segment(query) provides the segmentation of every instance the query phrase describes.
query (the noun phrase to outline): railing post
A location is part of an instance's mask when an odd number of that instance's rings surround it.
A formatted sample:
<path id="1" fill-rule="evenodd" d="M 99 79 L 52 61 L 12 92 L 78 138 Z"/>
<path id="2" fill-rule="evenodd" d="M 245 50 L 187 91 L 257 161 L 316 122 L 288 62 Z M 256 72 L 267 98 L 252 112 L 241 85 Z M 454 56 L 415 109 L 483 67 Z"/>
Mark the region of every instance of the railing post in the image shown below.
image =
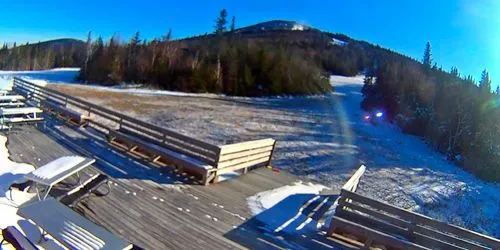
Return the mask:
<path id="1" fill-rule="evenodd" d="M 266 167 L 271 166 L 271 163 L 272 159 L 275 149 L 276 143 L 276 139 L 273 144 L 272 150 L 270 155 L 269 158 L 268 162 L 267 163 Z"/>

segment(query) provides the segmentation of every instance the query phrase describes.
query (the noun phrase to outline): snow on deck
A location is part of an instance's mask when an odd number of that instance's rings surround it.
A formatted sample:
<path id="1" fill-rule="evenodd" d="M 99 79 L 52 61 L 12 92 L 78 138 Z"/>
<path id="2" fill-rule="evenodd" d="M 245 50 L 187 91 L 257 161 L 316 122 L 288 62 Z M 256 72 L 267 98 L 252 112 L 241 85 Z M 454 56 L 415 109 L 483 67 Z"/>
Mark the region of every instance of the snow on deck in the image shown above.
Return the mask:
<path id="1" fill-rule="evenodd" d="M 348 77 L 332 76 L 330 80 L 335 89 L 334 93 L 329 96 L 282 98 L 238 98 L 219 96 L 211 94 L 197 94 L 141 89 L 128 89 L 91 86 L 85 87 L 140 95 L 174 95 L 196 97 L 214 96 L 218 99 L 235 100 L 244 104 L 239 106 L 236 102 L 223 103 L 206 99 L 182 100 L 183 108 L 179 108 L 178 99 L 172 100 L 158 98 L 158 103 L 147 101 L 165 107 L 150 113 L 140 112 L 140 118 L 162 126 L 166 126 L 214 143 L 227 143 L 226 140 L 238 141 L 265 135 L 279 140 L 272 166 L 281 168 L 331 187 L 341 187 L 360 164 L 367 165 L 367 171 L 361 181 L 359 192 L 403 208 L 410 209 L 435 218 L 499 238 L 500 232 L 500 184 L 486 183 L 446 160 L 444 156 L 434 151 L 419 138 L 401 133 L 397 127 L 387 123 L 373 125 L 362 120 L 363 110 L 359 107 L 363 97 L 360 91 L 363 85 L 363 76 Z M 72 79 L 67 83 L 75 83 Z"/>
<path id="2" fill-rule="evenodd" d="M 15 190 L 11 191 L 9 188 L 11 184 L 22 181 L 24 174 L 28 173 L 34 170 L 34 166 L 27 164 L 14 162 L 9 159 L 9 153 L 6 146 L 7 140 L 6 136 L 0 135 L 0 228 L 3 229 L 9 226 L 14 226 L 28 237 L 31 241 L 36 243 L 41 236 L 40 231 L 36 226 L 29 221 L 17 215 L 18 207 L 24 203 L 31 200 L 36 199 L 36 194 L 32 193 L 27 193 Z M 45 249 L 44 247 L 51 249 L 63 249 L 48 235 L 48 240 L 40 245 L 36 245 L 41 249 Z M 0 242 L 3 238 L 0 234 Z M 9 246 L 2 246 L 3 249 Z"/>
<path id="3" fill-rule="evenodd" d="M 304 211 L 314 202 L 320 199 L 319 193 L 323 190 L 328 189 L 327 187 L 319 184 L 297 182 L 292 184 L 259 193 L 251 197 L 247 198 L 248 205 L 257 220 L 266 225 L 266 229 L 273 232 L 285 232 L 293 234 L 299 233 L 303 233 L 303 230 L 316 230 L 318 222 L 312 223 L 312 219 Z"/>

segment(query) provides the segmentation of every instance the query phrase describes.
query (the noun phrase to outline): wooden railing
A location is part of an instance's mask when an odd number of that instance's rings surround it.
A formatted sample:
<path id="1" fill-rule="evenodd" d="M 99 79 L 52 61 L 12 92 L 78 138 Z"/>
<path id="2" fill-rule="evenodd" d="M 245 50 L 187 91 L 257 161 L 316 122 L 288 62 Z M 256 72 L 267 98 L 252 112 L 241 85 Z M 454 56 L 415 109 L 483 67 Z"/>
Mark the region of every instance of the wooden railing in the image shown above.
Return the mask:
<path id="1" fill-rule="evenodd" d="M 88 117 L 88 124 L 106 133 L 113 131 L 118 131 L 130 135 L 142 138 L 155 144 L 170 150 L 175 151 L 188 156 L 207 163 L 217 169 L 216 176 L 228 172 L 242 169 L 245 173 L 248 167 L 263 164 L 270 165 L 275 146 L 275 140 L 271 139 L 265 139 L 220 146 L 208 143 L 131 117 L 112 110 L 80 99 L 58 91 L 44 87 L 38 85 L 15 76 L 13 89 L 27 98 L 36 101 L 43 107 L 43 103 L 47 101 L 61 105 L 79 112 Z"/>
<path id="2" fill-rule="evenodd" d="M 141 134 L 164 142 L 166 138 L 170 138 L 190 143 L 195 147 L 208 148 L 212 150 L 219 150 L 219 147 L 178 133 L 131 117 L 112 110 L 54 90 L 40 86 L 20 78 L 14 77 L 14 90 L 19 89 L 21 94 L 24 92 L 33 94 L 33 98 L 39 101 L 48 100 L 60 103 L 68 107 L 73 106 L 84 112 L 86 112 L 88 117 L 94 117 L 89 122 L 93 125 L 106 130 L 123 129 L 133 130 Z M 101 119 L 95 119 L 96 116 Z M 104 122 L 103 120 L 107 120 L 109 122 Z"/>
<path id="3" fill-rule="evenodd" d="M 329 228 L 328 235 L 334 237 L 344 234 L 354 237 L 367 248 L 374 244 L 379 244 L 398 249 L 500 249 L 500 241 L 491 237 L 456 226 L 445 223 L 425 216 L 355 193 L 357 185 L 361 176 L 366 169 L 362 165 L 342 188 L 336 209 Z"/>

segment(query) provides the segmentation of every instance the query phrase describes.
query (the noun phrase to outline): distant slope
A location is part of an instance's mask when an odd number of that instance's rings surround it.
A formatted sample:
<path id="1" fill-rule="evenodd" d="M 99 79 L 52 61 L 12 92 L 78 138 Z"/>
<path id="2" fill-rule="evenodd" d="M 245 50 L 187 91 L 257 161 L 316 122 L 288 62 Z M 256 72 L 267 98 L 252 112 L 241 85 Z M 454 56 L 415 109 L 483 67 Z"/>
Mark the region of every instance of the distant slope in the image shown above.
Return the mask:
<path id="1" fill-rule="evenodd" d="M 67 38 L 45 41 L 34 43 L 28 43 L 21 45 L 12 46 L 8 48 L 4 46 L 0 51 L 0 70 L 38 70 L 65 67 L 79 67 L 83 64 L 83 60 L 85 53 L 85 43 L 80 40 Z"/>
<path id="2" fill-rule="evenodd" d="M 59 39 L 43 41 L 37 43 L 33 43 L 22 45 L 18 45 L 18 47 L 26 47 L 24 46 L 32 47 L 47 48 L 58 49 L 63 48 L 74 47 L 80 49 L 84 47 L 85 43 L 84 41 L 76 39 L 70 38 L 62 38 L 60 39 Z"/>
<path id="3" fill-rule="evenodd" d="M 285 30 L 294 31 L 300 31 L 309 30 L 313 29 L 313 28 L 307 25 L 299 23 L 295 21 L 276 20 L 272 20 L 272 21 L 263 22 L 248 26 L 240 28 L 235 30 L 236 33 L 247 33 L 252 32 L 252 33 L 264 31 L 280 30 L 281 31 Z"/>

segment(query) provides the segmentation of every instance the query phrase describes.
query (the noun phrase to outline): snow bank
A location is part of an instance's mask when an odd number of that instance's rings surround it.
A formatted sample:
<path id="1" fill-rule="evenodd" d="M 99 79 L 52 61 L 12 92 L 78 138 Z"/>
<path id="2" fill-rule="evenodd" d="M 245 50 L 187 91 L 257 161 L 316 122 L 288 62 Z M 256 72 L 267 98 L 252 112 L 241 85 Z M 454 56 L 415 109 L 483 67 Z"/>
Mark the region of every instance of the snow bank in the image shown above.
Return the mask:
<path id="1" fill-rule="evenodd" d="M 0 89 L 4 89 L 4 85 L 8 83 L 9 84 L 5 86 L 11 86 L 10 80 L 15 76 L 22 78 L 39 85 L 45 86 L 49 83 L 76 83 L 75 80 L 79 72 L 79 68 L 57 68 L 49 70 L 29 71 L 0 71 Z"/>
<path id="2" fill-rule="evenodd" d="M 271 190 L 262 192 L 248 198 L 247 201 L 249 207 L 256 219 L 265 224 L 267 230 L 275 232 L 282 232 L 297 233 L 297 231 L 308 230 L 316 230 L 317 223 L 311 223 L 312 219 L 303 211 L 311 211 L 310 207 L 315 206 L 319 202 L 326 200 L 318 195 L 321 191 L 328 188 L 319 184 L 296 182 L 296 183 Z"/>
<path id="3" fill-rule="evenodd" d="M 21 180 L 25 174 L 30 172 L 35 168 L 28 164 L 12 162 L 9 158 L 9 153 L 6 147 L 7 137 L 0 135 L 0 228 L 4 228 L 12 225 L 16 225 L 18 221 L 24 219 L 17 215 L 17 209 L 16 204 L 26 200 L 27 199 L 23 195 L 11 193 L 8 189 L 10 185 Z"/>
<path id="4" fill-rule="evenodd" d="M 347 42 L 334 38 L 332 38 L 330 43 L 333 45 L 344 46 L 348 43 Z"/>

